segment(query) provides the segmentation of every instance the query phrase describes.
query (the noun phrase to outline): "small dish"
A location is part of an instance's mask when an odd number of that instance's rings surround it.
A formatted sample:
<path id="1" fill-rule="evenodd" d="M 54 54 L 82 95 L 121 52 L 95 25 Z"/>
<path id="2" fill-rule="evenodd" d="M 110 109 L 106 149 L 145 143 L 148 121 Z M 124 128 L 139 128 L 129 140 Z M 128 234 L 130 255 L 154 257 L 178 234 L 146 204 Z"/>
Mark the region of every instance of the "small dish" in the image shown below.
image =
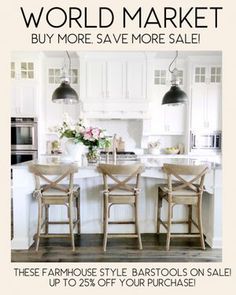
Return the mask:
<path id="1" fill-rule="evenodd" d="M 177 154 L 181 151 L 177 148 L 172 148 L 174 147 L 170 148 L 165 148 L 165 153 L 168 154 Z"/>

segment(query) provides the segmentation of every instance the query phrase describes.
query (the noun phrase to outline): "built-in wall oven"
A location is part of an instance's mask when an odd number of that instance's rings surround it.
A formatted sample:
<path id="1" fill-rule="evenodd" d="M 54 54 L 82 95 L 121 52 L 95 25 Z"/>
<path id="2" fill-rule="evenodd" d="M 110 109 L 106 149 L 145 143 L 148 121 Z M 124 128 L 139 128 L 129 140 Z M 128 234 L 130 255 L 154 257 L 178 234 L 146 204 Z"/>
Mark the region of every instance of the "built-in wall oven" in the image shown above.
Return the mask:
<path id="1" fill-rule="evenodd" d="M 12 165 L 28 161 L 30 161 L 37 158 L 38 152 L 36 151 L 13 151 L 12 149 L 11 154 L 11 163 Z"/>
<path id="2" fill-rule="evenodd" d="M 11 120 L 11 165 L 31 160 L 37 158 L 38 148 L 38 138 L 37 119 L 32 117 L 28 118 L 16 117 L 12 117 Z"/>

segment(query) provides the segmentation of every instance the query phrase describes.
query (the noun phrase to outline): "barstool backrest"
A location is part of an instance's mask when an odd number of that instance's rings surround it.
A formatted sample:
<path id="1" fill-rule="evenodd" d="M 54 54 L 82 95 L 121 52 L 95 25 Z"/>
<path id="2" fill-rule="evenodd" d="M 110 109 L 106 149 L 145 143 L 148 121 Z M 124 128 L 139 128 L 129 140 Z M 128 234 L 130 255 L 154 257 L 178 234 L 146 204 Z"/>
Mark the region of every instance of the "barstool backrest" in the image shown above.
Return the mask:
<path id="1" fill-rule="evenodd" d="M 118 189 L 130 191 L 134 191 L 134 188 L 138 189 L 140 186 L 140 176 L 141 174 L 144 170 L 144 165 L 141 164 L 123 165 L 101 164 L 98 165 L 98 169 L 103 175 L 104 185 L 104 189 L 107 190 L 112 191 L 116 189 Z M 108 183 L 108 178 L 112 179 L 115 183 L 112 185 Z M 129 182 L 131 179 L 135 179 L 135 184 L 132 186 Z M 123 179 L 119 178 L 123 176 Z"/>
<path id="2" fill-rule="evenodd" d="M 207 165 L 186 165 L 168 164 L 164 164 L 163 167 L 163 171 L 167 174 L 168 186 L 169 191 L 175 191 L 185 189 L 189 189 L 197 193 L 203 191 L 203 188 L 205 175 L 209 169 Z M 173 186 L 172 184 L 173 180 L 177 180 L 177 185 Z M 193 178 L 189 180 L 189 176 L 192 176 Z"/>
<path id="3" fill-rule="evenodd" d="M 34 174 L 35 178 L 36 190 L 42 189 L 41 188 L 41 181 L 44 180 L 44 182 L 48 185 L 44 185 L 43 191 L 45 191 L 51 188 L 56 189 L 60 191 L 67 191 L 73 188 L 73 180 L 74 172 L 75 174 L 78 170 L 78 166 L 75 164 L 62 164 L 54 165 L 32 164 L 33 165 L 29 165 L 29 171 Z M 69 176 L 69 180 L 68 189 L 64 189 L 66 188 L 61 186 L 58 184 L 63 180 Z M 48 178 L 47 176 L 55 176 L 55 179 Z"/>

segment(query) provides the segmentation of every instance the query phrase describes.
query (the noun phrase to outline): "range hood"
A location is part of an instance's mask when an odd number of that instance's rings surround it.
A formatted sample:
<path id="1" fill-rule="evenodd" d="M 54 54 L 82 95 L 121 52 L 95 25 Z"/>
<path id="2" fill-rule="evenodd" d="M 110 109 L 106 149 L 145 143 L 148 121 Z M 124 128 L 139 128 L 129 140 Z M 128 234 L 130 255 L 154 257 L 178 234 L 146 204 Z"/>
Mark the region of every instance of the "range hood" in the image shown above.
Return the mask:
<path id="1" fill-rule="evenodd" d="M 86 102 L 88 103 L 83 103 L 83 111 L 84 117 L 88 118 L 89 119 L 144 119 L 148 118 L 148 104 L 145 102 L 122 102 L 124 103 L 114 102 L 104 103 Z"/>

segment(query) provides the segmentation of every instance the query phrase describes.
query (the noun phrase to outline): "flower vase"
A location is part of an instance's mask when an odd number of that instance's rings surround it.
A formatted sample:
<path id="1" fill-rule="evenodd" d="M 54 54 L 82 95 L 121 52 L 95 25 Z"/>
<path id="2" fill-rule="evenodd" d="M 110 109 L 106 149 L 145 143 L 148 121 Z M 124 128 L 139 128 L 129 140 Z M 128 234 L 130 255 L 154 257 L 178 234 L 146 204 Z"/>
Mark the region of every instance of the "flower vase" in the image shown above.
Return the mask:
<path id="1" fill-rule="evenodd" d="M 87 156 L 87 159 L 88 163 L 97 163 L 99 159 L 99 153 L 97 149 L 93 148 L 91 149 L 90 147 L 89 150 L 86 156 Z"/>
<path id="2" fill-rule="evenodd" d="M 70 160 L 78 162 L 78 166 L 79 164 L 81 167 L 82 161 L 82 155 L 84 151 L 84 147 L 82 143 L 75 143 L 73 139 L 68 139 L 65 144 L 65 148 L 68 156 Z"/>

